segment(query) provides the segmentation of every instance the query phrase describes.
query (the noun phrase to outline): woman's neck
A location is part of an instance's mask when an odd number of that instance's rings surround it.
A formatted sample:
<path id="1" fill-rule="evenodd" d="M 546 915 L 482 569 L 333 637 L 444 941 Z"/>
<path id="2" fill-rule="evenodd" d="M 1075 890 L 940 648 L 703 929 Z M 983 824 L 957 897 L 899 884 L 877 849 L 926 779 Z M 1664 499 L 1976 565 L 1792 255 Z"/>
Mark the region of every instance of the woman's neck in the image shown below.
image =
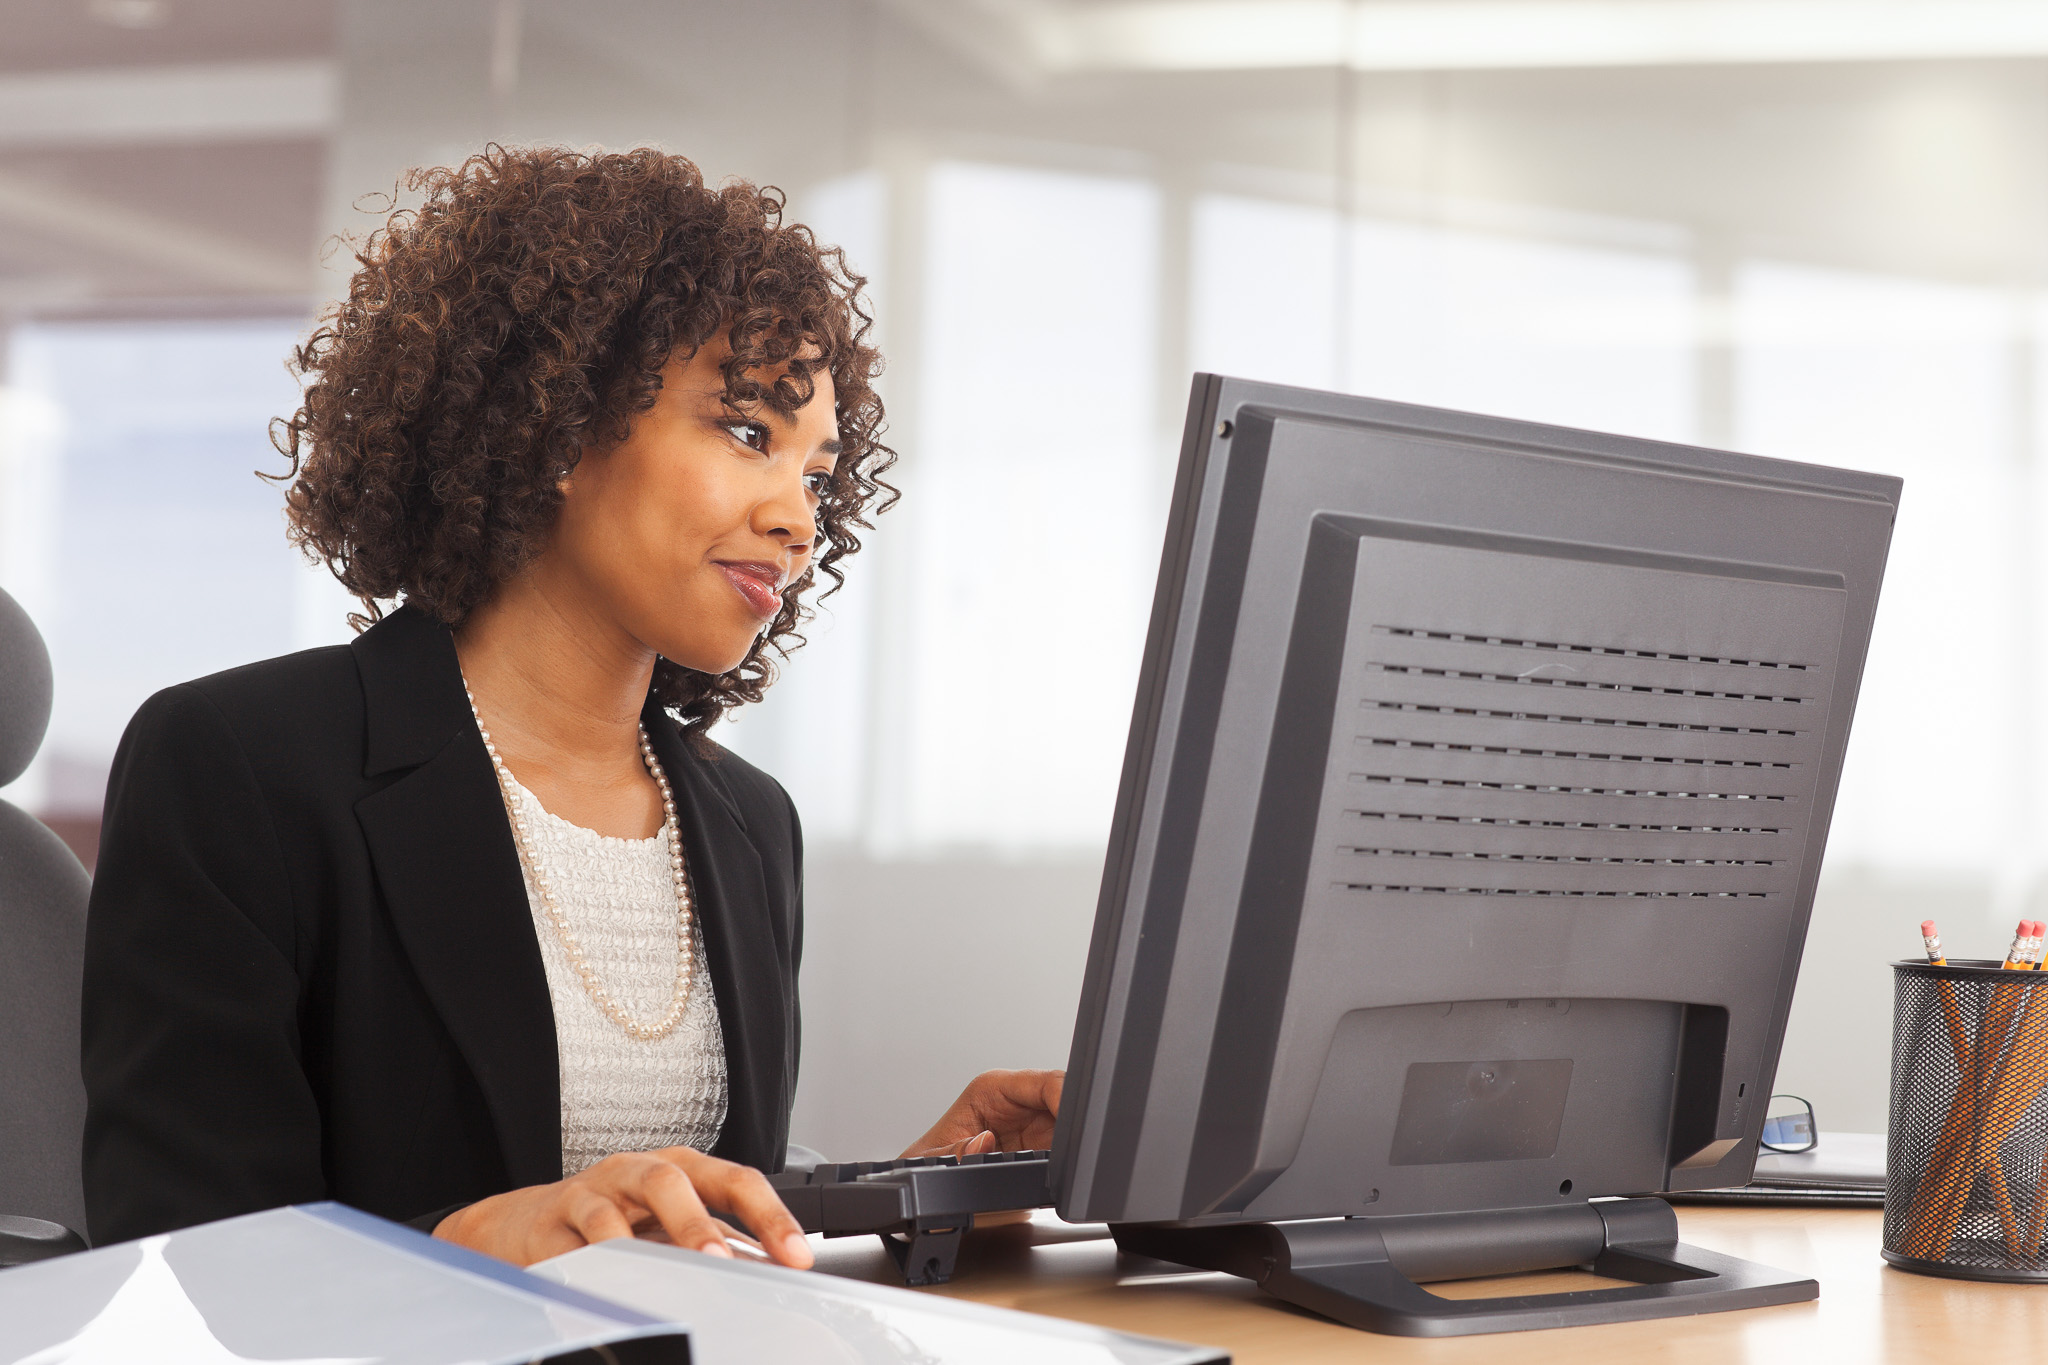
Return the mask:
<path id="1" fill-rule="evenodd" d="M 579 602 L 577 595 L 532 575 L 520 575 L 503 585 L 491 601 L 476 610 L 454 634 L 458 658 L 482 722 L 509 770 L 551 813 L 604 835 L 645 838 L 661 828 L 660 794 L 642 762 L 637 729 L 655 663 L 655 653 Z"/>

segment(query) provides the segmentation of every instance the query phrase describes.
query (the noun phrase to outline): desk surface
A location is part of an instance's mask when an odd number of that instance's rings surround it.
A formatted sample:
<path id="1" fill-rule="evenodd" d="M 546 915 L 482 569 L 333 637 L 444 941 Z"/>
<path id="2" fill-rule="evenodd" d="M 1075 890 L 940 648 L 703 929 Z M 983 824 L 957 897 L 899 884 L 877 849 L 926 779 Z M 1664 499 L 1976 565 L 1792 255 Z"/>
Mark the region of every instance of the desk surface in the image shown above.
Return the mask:
<path id="1" fill-rule="evenodd" d="M 1136 1332 L 1228 1348 L 1237 1365 L 1374 1360 L 1428 1362 L 1494 1361 L 1511 1339 L 1516 1360 L 1534 1365 L 1553 1360 L 1585 1365 L 1644 1361 L 1819 1365 L 1823 1362 L 2007 1362 L 2048 1357 L 2048 1287 L 1955 1281 L 1891 1270 L 1878 1257 L 1880 1212 L 1860 1209 L 1679 1207 L 1681 1235 L 1689 1243 L 1812 1275 L 1822 1286 L 1818 1302 L 1675 1319 L 1445 1340 L 1417 1340 L 1372 1335 L 1334 1324 L 1262 1294 L 1246 1281 L 1119 1254 L 1101 1226 L 1069 1226 L 1041 1212 L 1032 1223 L 971 1234 L 953 1283 L 928 1291 Z M 876 1239 L 813 1240 L 821 1269 L 855 1278 L 901 1284 Z M 1571 1289 L 1609 1283 L 1571 1271 L 1433 1287 L 1454 1297 Z"/>

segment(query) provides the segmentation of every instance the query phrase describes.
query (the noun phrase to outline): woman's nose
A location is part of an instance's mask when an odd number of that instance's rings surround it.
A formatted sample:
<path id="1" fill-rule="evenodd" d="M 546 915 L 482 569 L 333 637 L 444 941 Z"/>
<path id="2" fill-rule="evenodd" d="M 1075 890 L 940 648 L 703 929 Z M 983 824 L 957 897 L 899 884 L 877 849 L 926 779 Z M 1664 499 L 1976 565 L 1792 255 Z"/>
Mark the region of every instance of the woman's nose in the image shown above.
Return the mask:
<path id="1" fill-rule="evenodd" d="M 760 507 L 763 523 L 759 529 L 795 548 L 808 549 L 816 540 L 818 533 L 817 519 L 806 487 L 800 478 L 791 482 L 778 484 L 775 495 Z"/>

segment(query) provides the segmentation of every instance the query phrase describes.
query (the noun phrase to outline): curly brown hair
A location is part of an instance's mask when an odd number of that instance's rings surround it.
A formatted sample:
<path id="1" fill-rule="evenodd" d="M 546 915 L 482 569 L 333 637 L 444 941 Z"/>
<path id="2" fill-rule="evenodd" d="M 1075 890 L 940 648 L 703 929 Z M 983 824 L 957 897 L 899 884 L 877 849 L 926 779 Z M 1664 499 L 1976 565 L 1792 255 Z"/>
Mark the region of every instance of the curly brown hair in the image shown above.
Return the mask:
<path id="1" fill-rule="evenodd" d="M 734 180 L 714 189 L 690 160 L 648 148 L 608 154 L 493 146 L 455 167 L 413 171 L 402 186 L 425 195 L 418 207 L 394 212 L 353 251 L 358 268 L 347 292 L 293 355 L 293 370 L 307 381 L 299 411 L 273 425 L 273 444 L 291 460 L 287 505 L 291 540 L 364 603 L 358 630 L 383 615 L 380 602 L 398 599 L 456 626 L 543 547 L 563 500 L 557 483 L 588 448 L 622 441 L 635 415 L 651 407 L 672 354 L 690 354 L 724 330 L 733 350 L 723 369 L 728 403 L 793 411 L 810 400 L 818 371 L 831 374 L 843 451 L 817 514 L 824 550 L 739 667 L 716 676 L 657 661 L 654 693 L 697 740 L 724 711 L 761 697 L 811 611 L 799 598 L 822 570 L 836 592 L 869 510 L 885 510 L 896 494 L 880 477 L 896 457 L 881 441 L 884 409 L 870 382 L 881 370 L 860 276 L 802 225 L 784 224 L 781 192 Z"/>

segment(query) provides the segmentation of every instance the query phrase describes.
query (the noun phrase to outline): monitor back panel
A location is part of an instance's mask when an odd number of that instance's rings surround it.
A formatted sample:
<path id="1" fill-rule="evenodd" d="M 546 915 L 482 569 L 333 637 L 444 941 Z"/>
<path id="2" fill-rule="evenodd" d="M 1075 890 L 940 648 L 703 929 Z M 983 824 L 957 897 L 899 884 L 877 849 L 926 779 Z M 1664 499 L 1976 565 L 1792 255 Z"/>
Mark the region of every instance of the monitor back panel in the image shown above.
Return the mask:
<path id="1" fill-rule="evenodd" d="M 1749 1173 L 1797 967 L 1899 486 L 1888 478 L 1201 376 L 1197 380 L 1054 1158 L 1055 1195 L 1067 1217 L 1125 1221 L 1228 1220 L 1524 1206 L 1597 1195 L 1742 1183 Z"/>

